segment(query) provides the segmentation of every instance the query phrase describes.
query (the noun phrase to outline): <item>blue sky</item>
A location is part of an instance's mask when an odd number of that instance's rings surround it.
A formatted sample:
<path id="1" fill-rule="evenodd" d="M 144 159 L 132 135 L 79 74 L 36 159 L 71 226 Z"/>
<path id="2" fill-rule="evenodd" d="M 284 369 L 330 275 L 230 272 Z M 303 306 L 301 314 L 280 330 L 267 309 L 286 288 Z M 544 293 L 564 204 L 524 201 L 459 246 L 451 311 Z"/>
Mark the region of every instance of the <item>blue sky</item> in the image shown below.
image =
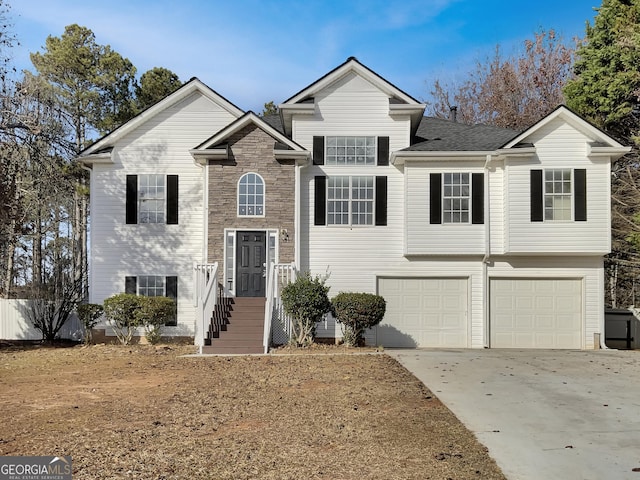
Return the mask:
<path id="1" fill-rule="evenodd" d="M 566 39 L 584 36 L 586 21 L 592 22 L 601 0 L 537 0 L 533 1 L 471 0 L 414 0 L 358 1 L 180 0 L 8 0 L 15 31 L 21 44 L 12 53 L 18 69 L 32 69 L 28 53 L 41 50 L 48 35 L 61 36 L 65 26 L 74 23 L 91 28 L 99 44 L 108 44 L 136 66 L 139 74 L 156 66 L 169 68 L 185 81 L 195 76 L 242 109 L 260 112 L 266 101 L 282 102 L 352 56 L 419 100 L 426 99 L 434 79 L 461 80 L 476 60 L 489 56 L 498 43 L 506 54 L 514 52 L 539 28 L 554 29 Z"/>

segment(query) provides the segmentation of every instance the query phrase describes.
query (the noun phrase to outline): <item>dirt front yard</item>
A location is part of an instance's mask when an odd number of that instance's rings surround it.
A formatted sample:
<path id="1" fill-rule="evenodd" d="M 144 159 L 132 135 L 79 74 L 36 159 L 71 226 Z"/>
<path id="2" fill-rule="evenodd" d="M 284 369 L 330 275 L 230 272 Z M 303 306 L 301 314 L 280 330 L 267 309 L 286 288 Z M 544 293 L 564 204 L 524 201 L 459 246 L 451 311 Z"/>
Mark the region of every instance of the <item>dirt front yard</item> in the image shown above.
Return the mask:
<path id="1" fill-rule="evenodd" d="M 193 347 L 101 346 L 66 348 L 0 348 L 0 455 L 72 455 L 74 479 L 396 479 L 500 479 L 504 477 L 484 448 L 438 399 L 394 360 L 383 354 L 357 355 L 278 355 L 247 357 L 180 357 L 193 351 Z"/>

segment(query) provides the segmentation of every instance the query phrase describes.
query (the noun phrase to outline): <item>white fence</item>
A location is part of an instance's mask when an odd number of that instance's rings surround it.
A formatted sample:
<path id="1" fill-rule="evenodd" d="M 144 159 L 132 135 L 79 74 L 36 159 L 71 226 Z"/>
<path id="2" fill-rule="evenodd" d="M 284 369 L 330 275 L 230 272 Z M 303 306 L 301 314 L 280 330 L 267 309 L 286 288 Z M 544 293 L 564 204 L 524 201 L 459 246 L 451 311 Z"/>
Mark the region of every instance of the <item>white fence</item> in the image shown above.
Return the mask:
<path id="1" fill-rule="evenodd" d="M 26 316 L 25 312 L 28 307 L 28 300 L 18 299 L 0 299 L 0 340 L 41 340 L 42 336 L 41 332 L 35 329 L 29 320 Z M 81 340 L 83 328 L 74 312 L 59 332 L 59 337 L 63 339 L 68 339 Z"/>

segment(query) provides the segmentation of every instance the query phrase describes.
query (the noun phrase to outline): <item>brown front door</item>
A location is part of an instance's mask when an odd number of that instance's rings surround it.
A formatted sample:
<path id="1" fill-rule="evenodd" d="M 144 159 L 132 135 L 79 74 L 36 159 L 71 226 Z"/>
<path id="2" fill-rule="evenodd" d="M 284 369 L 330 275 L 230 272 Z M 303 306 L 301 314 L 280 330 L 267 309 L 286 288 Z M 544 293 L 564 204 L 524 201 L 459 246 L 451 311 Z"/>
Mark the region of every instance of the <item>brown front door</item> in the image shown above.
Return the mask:
<path id="1" fill-rule="evenodd" d="M 237 280 L 236 296 L 241 297 L 265 297 L 265 283 L 266 277 L 265 273 L 266 263 L 266 233 L 263 231 L 239 231 L 237 234 L 236 270 Z"/>

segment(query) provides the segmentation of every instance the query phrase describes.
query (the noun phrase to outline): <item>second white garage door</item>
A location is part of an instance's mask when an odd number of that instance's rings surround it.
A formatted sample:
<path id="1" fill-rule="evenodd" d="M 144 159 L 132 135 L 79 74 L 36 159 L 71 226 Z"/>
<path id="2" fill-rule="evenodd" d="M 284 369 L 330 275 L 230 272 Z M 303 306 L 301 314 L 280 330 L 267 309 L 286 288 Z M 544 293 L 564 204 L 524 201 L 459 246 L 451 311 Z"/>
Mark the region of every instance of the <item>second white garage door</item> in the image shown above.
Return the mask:
<path id="1" fill-rule="evenodd" d="M 490 328 L 491 348 L 553 348 L 576 349 L 582 348 L 582 326 L 583 322 L 582 305 L 582 281 L 578 279 L 490 279 Z"/>
<path id="2" fill-rule="evenodd" d="M 467 278 L 378 278 L 378 291 L 385 299 L 387 303 L 385 318 L 376 329 L 376 344 L 387 347 L 467 347 L 468 330 L 467 313 Z"/>

